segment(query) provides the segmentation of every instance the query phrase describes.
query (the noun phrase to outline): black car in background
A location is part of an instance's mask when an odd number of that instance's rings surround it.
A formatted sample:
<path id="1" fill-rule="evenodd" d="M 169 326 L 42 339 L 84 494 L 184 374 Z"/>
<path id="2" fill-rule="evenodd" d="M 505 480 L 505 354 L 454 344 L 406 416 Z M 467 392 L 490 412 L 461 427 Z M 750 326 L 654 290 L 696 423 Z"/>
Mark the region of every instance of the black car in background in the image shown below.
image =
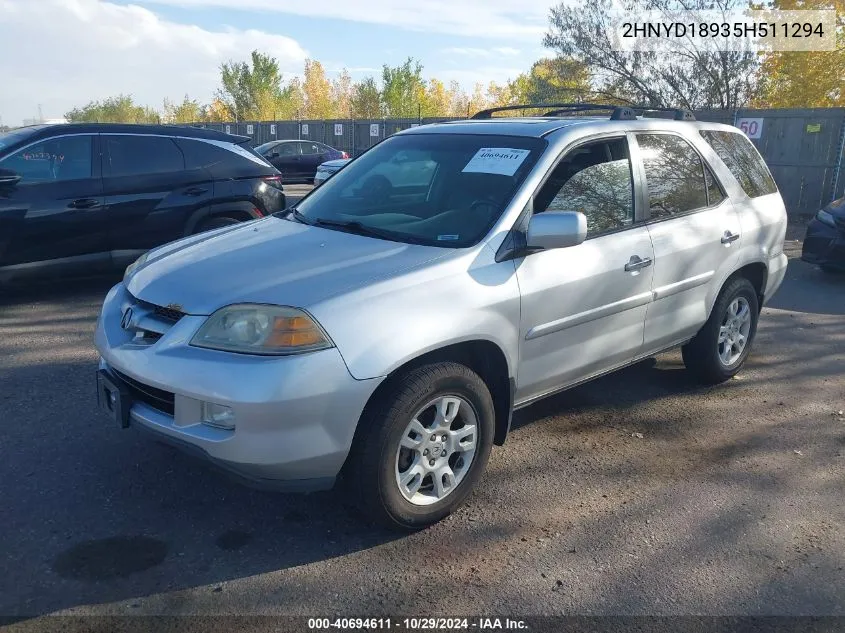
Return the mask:
<path id="1" fill-rule="evenodd" d="M 803 244 L 802 259 L 810 263 L 819 265 L 825 272 L 834 273 L 845 273 L 845 196 L 834 201 L 818 212 L 808 225 L 805 239 Z"/>
<path id="2" fill-rule="evenodd" d="M 294 181 L 312 183 L 319 165 L 327 161 L 350 158 L 347 153 L 318 142 L 303 140 L 275 140 L 258 146 L 254 149 L 279 170 L 286 182 Z"/>
<path id="3" fill-rule="evenodd" d="M 248 145 L 249 138 L 199 128 L 168 126 L 109 124 L 63 124 L 26 127 L 0 134 L 0 283 L 37 275 L 53 277 L 95 273 L 124 267 L 150 248 L 195 233 L 262 217 L 286 207 L 280 173 Z"/>

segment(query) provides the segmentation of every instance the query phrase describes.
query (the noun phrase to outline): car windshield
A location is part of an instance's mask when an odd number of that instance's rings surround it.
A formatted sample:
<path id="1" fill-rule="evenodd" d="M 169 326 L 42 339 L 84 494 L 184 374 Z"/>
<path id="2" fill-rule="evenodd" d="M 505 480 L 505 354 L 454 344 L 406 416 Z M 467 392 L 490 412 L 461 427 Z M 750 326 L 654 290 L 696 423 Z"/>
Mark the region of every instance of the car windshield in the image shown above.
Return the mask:
<path id="1" fill-rule="evenodd" d="M 498 219 L 546 146 L 546 140 L 527 137 L 436 133 L 409 133 L 389 138 L 353 161 L 300 202 L 291 218 L 337 230 L 347 230 L 398 241 L 454 248 L 470 246 L 478 242 Z"/>
<path id="2" fill-rule="evenodd" d="M 25 139 L 36 132 L 39 128 L 29 127 L 9 131 L 4 133 L 0 133 L 0 150 L 13 145 Z"/>

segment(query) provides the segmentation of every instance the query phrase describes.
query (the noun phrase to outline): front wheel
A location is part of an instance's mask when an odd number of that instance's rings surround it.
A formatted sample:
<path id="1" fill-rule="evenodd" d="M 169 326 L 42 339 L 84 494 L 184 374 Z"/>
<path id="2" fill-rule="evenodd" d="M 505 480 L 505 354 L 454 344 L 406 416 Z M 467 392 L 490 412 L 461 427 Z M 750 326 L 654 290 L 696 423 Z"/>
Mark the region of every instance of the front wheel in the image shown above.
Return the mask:
<path id="1" fill-rule="evenodd" d="M 419 529 L 435 523 L 450 514 L 463 502 L 483 472 L 492 447 L 495 424 L 495 416 L 492 398 L 484 381 L 466 366 L 448 361 L 416 368 L 395 380 L 379 398 L 368 406 L 360 422 L 362 426 L 350 457 L 353 471 L 350 483 L 358 488 L 365 513 L 393 528 Z"/>
<path id="2" fill-rule="evenodd" d="M 723 288 L 718 297 L 708 320 L 693 340 L 681 349 L 685 366 L 707 384 L 716 384 L 726 381 L 738 373 L 750 352 L 756 332 L 759 310 L 759 303 L 755 288 L 747 278 L 735 278 Z"/>

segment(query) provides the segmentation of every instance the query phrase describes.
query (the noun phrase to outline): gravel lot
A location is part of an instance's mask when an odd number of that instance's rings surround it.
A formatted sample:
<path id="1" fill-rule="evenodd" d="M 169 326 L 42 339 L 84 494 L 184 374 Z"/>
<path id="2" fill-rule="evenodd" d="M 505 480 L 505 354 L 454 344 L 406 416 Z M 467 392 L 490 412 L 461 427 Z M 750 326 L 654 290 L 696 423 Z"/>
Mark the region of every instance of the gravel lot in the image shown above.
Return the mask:
<path id="1" fill-rule="evenodd" d="M 60 612 L 77 614 L 518 615 L 559 614 L 845 614 L 845 328 L 845 277 L 831 277 L 793 258 L 784 287 L 763 313 L 754 353 L 738 379 L 717 388 L 701 388 L 689 380 L 676 353 L 665 354 L 518 412 L 509 442 L 494 452 L 478 491 L 456 515 L 426 531 L 406 537 L 372 528 L 334 492 L 295 496 L 244 489 L 199 462 L 134 431 L 119 429 L 96 409 L 92 334 L 101 300 L 114 279 L 35 287 L 0 302 L 0 508 L 0 615 L 28 617 Z"/>

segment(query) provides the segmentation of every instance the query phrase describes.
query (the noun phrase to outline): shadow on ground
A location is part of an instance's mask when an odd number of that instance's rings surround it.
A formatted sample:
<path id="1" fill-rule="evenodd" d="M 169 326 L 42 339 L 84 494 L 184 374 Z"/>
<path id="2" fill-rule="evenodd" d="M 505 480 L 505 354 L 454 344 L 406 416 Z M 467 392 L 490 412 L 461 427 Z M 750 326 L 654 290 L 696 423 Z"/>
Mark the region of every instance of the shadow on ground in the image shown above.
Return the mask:
<path id="1" fill-rule="evenodd" d="M 119 613 L 274 612 L 323 614 L 342 607 L 356 613 L 507 613 L 843 613 L 843 514 L 841 498 L 845 428 L 826 399 L 843 392 L 841 376 L 845 337 L 842 304 L 828 298 L 839 287 L 807 268 L 793 273 L 761 326 L 757 350 L 740 379 L 719 387 L 699 387 L 683 370 L 677 353 L 651 359 L 517 412 L 508 444 L 495 452 L 483 482 L 468 504 L 445 522 L 416 535 L 399 535 L 372 527 L 339 491 L 302 496 L 252 491 L 173 449 L 112 425 L 96 408 L 93 381 L 96 358 L 90 339 L 99 303 L 110 283 L 68 287 L 57 292 L 31 290 L 0 306 L 0 476 L 6 512 L 0 526 L 0 557 L 6 572 L 0 579 L 0 614 L 29 617 L 83 605 L 128 601 Z"/>

